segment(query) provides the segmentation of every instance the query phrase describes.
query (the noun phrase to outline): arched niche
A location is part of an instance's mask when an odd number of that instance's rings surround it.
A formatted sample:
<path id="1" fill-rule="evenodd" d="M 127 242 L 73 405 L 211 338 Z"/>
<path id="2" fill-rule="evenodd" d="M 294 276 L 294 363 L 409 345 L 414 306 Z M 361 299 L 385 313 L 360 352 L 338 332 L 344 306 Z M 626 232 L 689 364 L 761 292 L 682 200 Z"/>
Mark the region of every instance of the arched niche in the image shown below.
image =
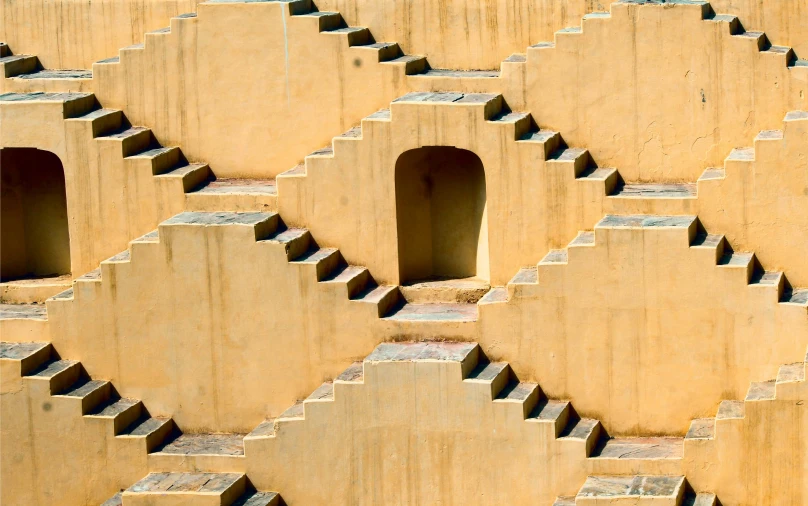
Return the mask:
<path id="1" fill-rule="evenodd" d="M 70 252 L 64 170 L 60 158 L 51 152 L 30 148 L 0 148 L 0 278 L 2 282 L 25 279 L 59 276 L 71 273 Z"/>
<path id="2" fill-rule="evenodd" d="M 401 284 L 428 280 L 474 278 L 489 280 L 489 265 L 485 175 L 482 160 L 471 151 L 445 146 L 431 146 L 406 151 L 398 157 L 395 167 L 395 184 L 399 269 Z"/>

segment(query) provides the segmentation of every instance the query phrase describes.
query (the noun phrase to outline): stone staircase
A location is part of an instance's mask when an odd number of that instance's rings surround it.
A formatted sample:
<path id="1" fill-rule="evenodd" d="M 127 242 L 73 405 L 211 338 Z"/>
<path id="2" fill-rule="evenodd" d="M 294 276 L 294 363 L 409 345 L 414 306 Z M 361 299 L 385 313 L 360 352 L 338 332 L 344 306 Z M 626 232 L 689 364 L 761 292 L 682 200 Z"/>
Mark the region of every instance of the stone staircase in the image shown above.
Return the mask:
<path id="1" fill-rule="evenodd" d="M 808 289 L 792 287 L 784 273 L 765 270 L 753 253 L 739 252 L 733 250 L 723 235 L 707 234 L 697 218 L 690 216 L 606 215 L 595 227 L 595 231 L 580 232 L 576 238 L 571 241 L 566 249 L 550 251 L 535 267 L 524 268 L 515 275 L 506 287 L 494 289 L 483 298 L 482 303 L 502 303 L 514 298 L 529 295 L 532 289 L 540 284 L 542 278 L 555 279 L 558 269 L 562 268 L 580 254 L 595 246 L 598 230 L 626 228 L 682 228 L 691 230 L 690 246 L 692 250 L 715 258 L 716 266 L 737 274 L 750 289 L 765 290 L 773 300 L 785 305 L 808 308 Z"/>
<path id="2" fill-rule="evenodd" d="M 404 321 L 423 322 L 427 321 L 468 322 L 477 321 L 476 304 L 430 303 L 410 303 L 403 298 L 397 286 L 377 284 L 367 268 L 346 263 L 337 248 L 320 248 L 307 229 L 287 227 L 277 213 L 183 212 L 160 224 L 160 228 L 187 226 L 245 226 L 254 231 L 255 242 L 274 245 L 284 250 L 290 265 L 310 270 L 321 285 L 337 287 L 353 302 L 370 308 L 379 318 L 399 322 Z M 105 277 L 101 273 L 108 272 L 118 265 L 135 262 L 140 248 L 161 247 L 159 229 L 130 242 L 129 249 L 102 262 L 100 268 L 77 278 L 73 287 L 56 295 L 49 300 L 49 304 L 71 301 L 85 294 L 95 293 Z"/>
<path id="3" fill-rule="evenodd" d="M 347 404 L 334 404 L 337 400 L 373 394 L 374 389 L 363 395 L 362 389 L 369 389 L 368 383 L 382 385 L 396 377 L 398 382 L 404 381 L 403 370 L 414 370 L 427 388 L 432 368 L 456 366 L 460 372 L 469 412 L 465 416 L 480 416 L 481 434 L 491 430 L 498 432 L 538 431 L 545 435 L 539 439 L 547 442 L 523 449 L 511 449 L 514 461 L 521 462 L 524 450 L 537 453 L 542 460 L 539 482 L 515 493 L 514 497 L 535 494 L 533 487 L 549 486 L 543 482 L 557 478 L 556 485 L 568 490 L 577 479 L 583 481 L 587 473 L 591 474 L 577 496 L 582 505 L 611 495 L 616 504 L 642 494 L 669 501 L 662 504 L 680 504 L 686 490 L 682 469 L 682 438 L 609 438 L 597 420 L 579 417 L 568 401 L 548 399 L 536 383 L 519 381 L 506 362 L 488 362 L 475 343 L 427 343 L 383 343 L 362 362 L 355 363 L 331 382 L 326 382 L 306 399 L 294 405 L 277 418 L 265 421 L 244 438 L 248 456 L 272 454 L 272 445 L 278 445 L 279 455 L 296 440 L 304 442 L 310 437 L 307 426 L 314 432 L 320 431 L 322 417 L 342 417 L 343 410 L 361 413 L 364 408 Z M 270 466 L 288 500 L 311 497 L 288 477 L 282 476 Z M 493 405 L 484 408 L 483 415 L 472 414 L 481 408 L 474 395 L 486 397 Z M 292 460 L 288 473 L 299 472 L 296 462 Z M 484 441 L 484 435 L 472 435 L 474 429 L 468 429 L 470 437 Z M 390 403 L 387 408 L 393 413 L 403 409 Z M 321 442 L 325 449 L 334 443 L 327 438 Z M 499 421 L 489 428 L 488 415 Z M 453 371 L 441 381 L 453 382 Z M 478 470 L 475 465 L 466 470 L 473 476 Z M 636 480 L 647 486 L 629 487 Z M 432 413 L 431 408 L 423 405 L 423 414 Z M 457 389 L 446 384 L 447 395 Z M 361 455 L 345 448 L 355 459 Z M 265 475 L 267 468 L 259 466 L 262 471 L 255 476 Z M 625 490 L 617 491 L 619 484 L 625 484 Z M 359 459 L 348 466 L 361 465 Z M 398 375 L 391 366 L 400 367 Z M 541 456 L 547 450 L 551 455 Z M 447 413 L 441 417 L 454 416 Z"/>
<path id="4" fill-rule="evenodd" d="M 150 416 L 140 400 L 128 398 L 121 398 L 109 381 L 91 379 L 78 361 L 61 359 L 55 352 L 51 344 L 31 342 L 14 343 L 2 342 L 0 346 L 0 359 L 18 362 L 22 378 L 37 390 L 52 397 L 54 401 L 68 402 L 76 405 L 78 414 L 88 420 L 92 419 L 103 420 L 119 441 L 128 440 L 136 443 L 145 454 L 160 446 L 176 428 L 170 418 Z"/>

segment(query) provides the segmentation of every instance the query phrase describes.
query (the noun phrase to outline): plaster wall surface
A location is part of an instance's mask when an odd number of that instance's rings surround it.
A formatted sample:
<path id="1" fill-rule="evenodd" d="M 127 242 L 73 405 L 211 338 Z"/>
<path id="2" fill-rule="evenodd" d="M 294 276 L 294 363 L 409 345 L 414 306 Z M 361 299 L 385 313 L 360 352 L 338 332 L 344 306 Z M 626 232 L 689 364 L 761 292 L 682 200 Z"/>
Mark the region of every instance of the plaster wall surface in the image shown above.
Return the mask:
<path id="1" fill-rule="evenodd" d="M 417 2 L 395 1 L 380 5 L 367 0 L 321 0 L 316 3 L 321 10 L 335 10 L 340 12 L 349 24 L 368 27 L 380 40 L 395 40 L 409 53 L 426 55 L 434 68 L 461 69 L 497 69 L 502 61 L 513 53 L 524 53 L 526 47 L 551 39 L 556 31 L 579 24 L 581 17 L 588 13 L 608 11 L 613 2 L 609 0 L 546 0 L 530 3 L 509 1 L 488 5 L 457 1 L 422 0 Z M 760 2 L 752 0 L 716 0 L 709 2 L 715 13 L 738 16 L 748 30 L 765 30 L 774 44 L 793 46 L 797 53 L 808 57 L 808 32 L 804 21 L 808 13 L 808 3 L 801 0 L 789 2 Z"/>
<path id="2" fill-rule="evenodd" d="M 74 94 L 4 95 L 0 102 L 0 141 L 4 154 L 19 148 L 34 148 L 50 153 L 60 161 L 64 171 L 64 187 L 67 209 L 66 223 L 70 241 L 69 262 L 69 268 L 58 270 L 79 276 L 96 268 L 101 260 L 115 254 L 132 239 L 152 230 L 158 222 L 182 210 L 185 204 L 182 177 L 156 176 L 159 172 L 155 156 L 130 156 L 147 150 L 154 141 L 148 129 L 129 129 L 120 111 L 96 109 L 94 95 L 78 93 Z M 50 226 L 59 232 L 59 221 L 55 220 Z"/>
<path id="3" fill-rule="evenodd" d="M 261 2 L 253 3 L 201 3 L 197 18 L 173 18 L 171 32 L 146 34 L 145 47 L 121 50 L 120 63 L 99 63 L 94 66 L 94 90 L 103 106 L 124 109 L 131 123 L 149 125 L 162 145 L 180 145 L 190 160 L 205 160 L 219 177 L 272 177 L 296 165 L 305 154 L 327 144 L 332 136 L 349 129 L 364 116 L 371 113 L 403 92 L 406 62 L 380 63 L 382 47 L 356 46 L 355 38 L 367 35 L 337 30 L 321 32 L 333 20 L 316 14 L 292 15 L 307 2 Z"/>
<path id="4" fill-rule="evenodd" d="M 600 420 L 613 434 L 683 434 L 692 418 L 711 415 L 719 400 L 743 398 L 750 381 L 776 376 L 778 366 L 800 357 L 808 336 L 808 315 L 804 304 L 780 303 L 781 284 L 752 277 L 753 256 L 719 250 L 714 240 L 700 242 L 697 222 L 691 217 L 605 217 L 592 232 L 581 235 L 560 255 L 552 253 L 539 263 L 532 280 L 510 284 L 511 300 L 481 306 L 480 345 L 492 358 L 507 358 L 514 370 L 539 382 L 548 396 L 573 399 L 580 414 Z"/>
<path id="5" fill-rule="evenodd" d="M 493 359 L 508 359 L 521 379 L 538 380 L 549 397 L 573 398 L 580 413 L 600 419 L 612 434 L 684 434 L 691 419 L 711 413 L 721 399 L 741 397 L 749 382 L 775 373 L 779 364 L 791 362 L 806 346 L 808 323 L 805 304 L 778 303 L 778 286 L 762 283 L 749 285 L 749 266 L 734 261 L 717 266 L 717 246 L 690 247 L 698 226 L 693 218 L 670 218 L 675 226 L 603 226 L 596 229 L 596 244 L 569 248 L 569 264 L 540 265 L 538 283 L 512 287 L 511 300 L 480 304 L 480 320 L 461 323 L 398 322 L 381 317 L 377 305 L 348 298 L 349 290 L 339 277 L 317 282 L 320 267 L 303 257 L 290 263 L 295 254 L 272 230 L 272 215 L 190 214 L 176 217 L 160 226 L 158 243 L 153 237 L 133 242 L 130 254 L 117 256 L 103 263 L 100 274 L 76 281 L 72 294 L 47 302 L 52 339 L 59 352 L 80 359 L 91 375 L 113 380 L 123 395 L 142 398 L 155 415 L 172 415 L 183 430 L 244 432 L 279 412 L 386 339 L 475 339 Z"/>
<path id="6" fill-rule="evenodd" d="M 608 0 L 544 0 L 531 4 L 509 1 L 487 6 L 458 1 L 443 2 L 424 0 L 414 2 L 394 1 L 381 5 L 363 0 L 321 0 L 315 3 L 320 11 L 339 11 L 350 26 L 367 26 L 379 41 L 397 41 L 406 53 L 426 55 L 435 68 L 460 69 L 496 69 L 511 53 L 523 53 L 528 46 L 550 39 L 557 30 L 578 25 L 581 17 L 588 13 L 608 10 L 612 2 Z M 170 17 L 197 10 L 199 0 L 177 0 L 110 2 L 91 2 L 87 0 L 63 0 L 45 3 L 25 3 L 13 0 L 3 0 L 0 37 L 19 53 L 38 54 L 46 68 L 88 68 L 95 62 L 115 55 L 119 48 L 143 42 L 143 33 L 164 27 Z M 737 15 L 748 30 L 765 30 L 774 44 L 793 46 L 798 55 L 808 56 L 808 34 L 804 20 L 808 13 L 808 4 L 803 0 L 784 2 L 760 2 L 752 0 L 715 0 L 710 3 L 715 13 Z M 60 33 L 59 42 L 47 37 L 47 33 Z"/>
<path id="7" fill-rule="evenodd" d="M 0 435 L 3 451 L 0 455 L 0 469 L 3 479 L 0 500 L 7 505 L 45 505 L 49 504 L 94 505 L 100 504 L 116 491 L 129 485 L 146 473 L 146 445 L 139 438 L 115 437 L 112 420 L 84 415 L 83 400 L 72 395 L 54 395 L 58 383 L 35 370 L 21 370 L 21 362 L 4 356 L 0 360 L 2 375 L 2 389 L 0 397 L 3 424 Z M 77 374 L 80 366 L 75 366 Z"/>
<path id="8" fill-rule="evenodd" d="M 276 415 L 327 379 L 335 377 L 348 363 L 369 353 L 377 339 L 373 324 L 379 317 L 375 305 L 349 300 L 345 282 L 318 283 L 318 267 L 306 261 L 289 264 L 286 242 L 270 238 L 256 242 L 256 231 L 266 238 L 276 222 L 271 215 L 241 214 L 242 224 L 164 223 L 159 228 L 159 243 L 150 238 L 132 243 L 131 259 L 117 257 L 102 263 L 100 274 L 76 282 L 72 299 L 47 302 L 53 342 L 59 351 L 81 360 L 91 376 L 112 380 L 124 396 L 142 398 L 154 416 L 172 416 L 183 430 L 209 432 L 249 432 L 267 416 Z M 215 213 L 199 219 L 217 219 Z"/>
<path id="9" fill-rule="evenodd" d="M 761 130 L 778 128 L 786 111 L 806 108 L 808 97 L 808 67 L 789 66 L 790 53 L 762 46 L 761 33 L 744 32 L 722 19 L 704 19 L 703 5 L 695 4 L 676 5 L 613 3 L 610 15 L 584 18 L 581 29 L 557 32 L 553 45 L 528 48 L 523 103 L 541 126 L 559 131 L 570 145 L 586 146 L 599 166 L 617 168 L 626 181 L 695 181 L 706 167 L 718 165 L 733 148 L 743 145 Z M 521 99 L 505 94 L 505 101 L 521 103 Z"/>
<path id="10" fill-rule="evenodd" d="M 89 69 L 94 61 L 114 56 L 120 48 L 142 42 L 144 33 L 162 27 L 170 17 L 195 10 L 199 0 L 104 0 L 100 1 L 80 0 L 60 0 L 45 2 L 33 2 L 14 0 L 4 0 L 0 6 L 0 39 L 10 45 L 16 53 L 37 55 L 45 68 L 58 69 Z"/>
<path id="11" fill-rule="evenodd" d="M 721 497 L 723 504 L 802 504 L 808 497 L 808 484 L 805 479 L 808 472 L 808 442 L 805 435 L 808 430 L 808 388 L 805 379 L 805 361 L 782 366 L 775 379 L 753 385 L 745 401 L 732 403 L 732 415 L 723 417 L 719 414 L 710 427 L 710 420 L 701 420 L 700 427 L 707 427 L 706 433 L 685 440 L 685 459 L 686 473 L 694 486 L 711 490 Z"/>
<path id="12" fill-rule="evenodd" d="M 331 137 L 356 125 L 362 117 L 386 106 L 395 97 L 412 90 L 448 90 L 501 93 L 511 110 L 531 112 L 540 126 L 559 131 L 571 145 L 589 147 L 598 165 L 618 168 L 627 181 L 694 181 L 706 167 L 716 165 L 735 147 L 742 145 L 759 131 L 774 128 L 788 110 L 808 109 L 808 66 L 794 66 L 794 53 L 786 47 L 771 46 L 762 32 L 744 32 L 738 21 L 711 17 L 705 4 L 641 4 L 617 2 L 611 5 L 611 14 L 584 18 L 581 28 L 558 32 L 552 42 L 524 48 L 526 57 L 503 63 L 501 75 L 484 78 L 420 72 L 421 66 L 383 55 L 378 45 L 352 40 L 345 33 L 323 25 L 324 16 L 296 15 L 291 3 L 201 3 L 197 18 L 173 18 L 171 31 L 147 34 L 144 47 L 129 47 L 120 52 L 120 61 L 94 65 L 94 88 L 102 105 L 124 109 L 133 123 L 151 126 L 161 144 L 181 145 L 190 159 L 207 161 L 221 177 L 272 177 L 296 165 L 305 155 L 326 145 Z M 232 135 L 221 136 L 222 127 Z"/>

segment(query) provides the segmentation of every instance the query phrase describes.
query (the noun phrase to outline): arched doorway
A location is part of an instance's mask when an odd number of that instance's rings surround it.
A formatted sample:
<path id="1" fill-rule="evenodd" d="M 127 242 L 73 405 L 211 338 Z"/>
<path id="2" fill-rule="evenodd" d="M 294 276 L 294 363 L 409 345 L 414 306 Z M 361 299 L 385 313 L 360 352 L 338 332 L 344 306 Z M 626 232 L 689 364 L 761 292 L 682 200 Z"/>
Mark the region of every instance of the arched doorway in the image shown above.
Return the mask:
<path id="1" fill-rule="evenodd" d="M 402 153 L 396 162 L 395 177 L 399 270 L 402 285 L 422 281 L 472 278 L 487 281 L 489 276 L 488 238 L 486 218 L 486 193 L 485 176 L 482 160 L 473 152 L 452 147 L 441 146 L 419 148 Z"/>
<path id="2" fill-rule="evenodd" d="M 71 273 L 70 252 L 64 171 L 60 159 L 53 153 L 32 148 L 5 148 L 0 151 L 0 280 L 4 282 L 13 280 L 59 276 Z"/>

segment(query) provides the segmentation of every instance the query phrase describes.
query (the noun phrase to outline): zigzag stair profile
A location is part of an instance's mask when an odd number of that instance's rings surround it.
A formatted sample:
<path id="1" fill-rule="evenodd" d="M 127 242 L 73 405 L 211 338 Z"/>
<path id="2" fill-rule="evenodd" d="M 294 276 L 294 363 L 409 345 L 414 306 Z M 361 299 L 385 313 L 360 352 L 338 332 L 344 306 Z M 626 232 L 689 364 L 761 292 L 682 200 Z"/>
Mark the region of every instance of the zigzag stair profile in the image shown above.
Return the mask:
<path id="1" fill-rule="evenodd" d="M 603 208 L 607 213 L 668 214 L 699 214 L 700 210 L 711 210 L 699 201 L 701 193 L 711 190 L 714 186 L 722 184 L 727 177 L 731 178 L 750 171 L 740 167 L 752 165 L 767 153 L 775 152 L 786 141 L 790 131 L 795 142 L 799 142 L 799 135 L 803 129 L 802 124 L 808 122 L 808 113 L 801 111 L 789 111 L 783 120 L 784 125 L 783 129 L 761 131 L 755 137 L 753 146 L 733 149 L 725 159 L 723 167 L 707 167 L 696 181 L 681 183 L 648 183 L 638 182 L 628 183 L 618 176 L 613 184 L 608 185 L 608 197 Z"/>
<path id="2" fill-rule="evenodd" d="M 447 92 L 412 92 L 393 101 L 392 107 L 461 107 L 478 109 L 487 124 L 504 128 L 503 136 L 522 146 L 530 145 L 539 150 L 539 158 L 545 160 L 547 167 L 542 176 L 549 179 L 555 174 L 572 174 L 572 180 L 586 185 L 570 187 L 567 194 L 551 195 L 556 201 L 547 203 L 547 211 L 554 209 L 572 194 L 581 199 L 584 212 L 564 217 L 572 231 L 589 228 L 604 214 L 629 215 L 643 214 L 654 215 L 703 215 L 708 225 L 716 222 L 726 225 L 722 216 L 725 197 L 714 203 L 711 199 L 720 191 L 729 192 L 739 198 L 736 187 L 753 185 L 751 178 L 744 175 L 751 172 L 759 157 L 775 152 L 791 139 L 798 143 L 806 117 L 804 113 L 796 111 L 786 114 L 783 131 L 760 131 L 754 142 L 754 148 L 741 148 L 733 150 L 726 159 L 724 169 L 707 168 L 696 183 L 627 183 L 616 168 L 598 167 L 587 149 L 568 146 L 558 132 L 539 128 L 529 113 L 511 111 L 500 95 Z M 338 177 L 333 165 L 340 159 L 349 160 L 360 159 L 360 142 L 373 143 L 383 137 L 380 132 L 390 128 L 396 119 L 391 109 L 377 111 L 363 120 L 360 125 L 333 139 L 331 144 L 308 155 L 303 163 L 279 175 L 277 179 L 281 198 L 279 204 L 282 214 L 295 223 L 311 223 L 318 235 L 323 234 L 332 242 L 346 245 L 348 237 L 335 237 L 332 227 L 324 226 L 318 230 L 322 216 L 313 214 L 315 196 Z M 761 245 L 760 231 L 751 227 L 755 222 L 741 224 L 731 231 L 737 247 L 748 248 L 750 243 Z M 778 265 L 786 265 L 782 248 L 764 246 L 761 255 Z M 546 228 L 553 230 L 552 234 L 565 236 L 564 228 L 549 222 Z M 733 178 L 732 185 L 722 190 L 724 180 Z M 350 251 L 351 256 L 366 255 L 370 252 Z M 699 197 L 705 191 L 710 199 Z M 590 222 L 587 215 L 599 217 Z M 547 218 L 533 217 L 538 221 Z"/>
<path id="3" fill-rule="evenodd" d="M 596 239 L 596 230 L 614 228 L 679 228 L 697 231 L 692 237 L 690 244 L 691 249 L 714 252 L 717 267 L 736 270 L 750 287 L 770 291 L 773 299 L 781 304 L 808 308 L 808 289 L 792 287 L 783 272 L 765 271 L 753 253 L 738 252 L 733 250 L 723 235 L 707 234 L 696 216 L 606 215 L 595 227 L 595 232 L 582 232 L 563 250 L 552 250 L 534 267 L 524 268 L 516 274 L 506 287 L 493 290 L 480 302 L 485 303 L 505 303 L 515 296 L 530 292 L 531 287 L 540 285 L 543 271 L 552 276 L 551 271 L 568 264 L 570 257 L 578 252 L 594 247 Z"/>
<path id="4" fill-rule="evenodd" d="M 697 443 L 701 440 L 713 440 L 723 431 L 727 431 L 721 426 L 728 424 L 744 423 L 747 403 L 758 403 L 777 400 L 787 400 L 791 398 L 790 394 L 792 390 L 800 387 L 799 383 L 804 383 L 808 366 L 808 352 L 804 361 L 780 366 L 776 379 L 752 383 L 744 400 L 725 400 L 720 403 L 716 416 L 712 418 L 702 418 L 693 420 L 685 438 L 685 445 Z"/>
<path id="5" fill-rule="evenodd" d="M 306 445 L 312 435 L 319 433 L 323 421 L 337 416 L 341 428 L 343 412 L 364 412 L 362 406 L 349 404 L 354 399 L 383 395 L 367 385 L 390 385 L 410 381 L 403 369 L 384 369 L 391 364 L 407 365 L 417 371 L 415 390 L 426 396 L 433 372 L 450 382 L 455 372 L 437 373 L 432 370 L 456 365 L 462 376 L 461 394 L 447 384 L 440 396 L 460 395 L 466 399 L 465 415 L 479 420 L 479 426 L 465 429 L 474 440 L 486 441 L 487 431 L 513 433 L 518 440 L 520 431 L 541 431 L 544 443 L 511 448 L 513 460 L 522 466 L 527 454 L 534 454 L 537 477 L 528 472 L 525 488 L 512 497 L 499 490 L 502 501 L 522 496 L 538 498 L 548 495 L 547 487 L 562 492 L 583 481 L 587 473 L 592 474 L 579 493 L 577 500 L 582 504 L 609 496 L 623 496 L 628 500 L 640 495 L 668 500 L 665 504 L 680 504 L 686 490 L 682 469 L 682 438 L 613 438 L 608 436 L 597 420 L 579 417 L 568 401 L 548 399 L 537 384 L 518 380 L 506 362 L 487 362 L 476 343 L 442 342 L 382 343 L 362 363 L 356 362 L 333 381 L 325 383 L 307 398 L 291 407 L 277 418 L 266 421 L 245 437 L 248 459 L 249 472 L 257 477 L 268 474 L 282 484 L 287 500 L 316 500 L 300 481 L 301 464 L 290 458 L 288 471 L 281 472 L 274 466 L 267 467 L 257 461 L 267 461 L 275 444 L 278 457 L 297 444 Z M 322 441 L 324 459 L 330 451 L 349 452 L 354 466 L 365 466 L 359 446 L 334 449 L 331 441 Z M 456 404 L 450 403 L 445 413 L 427 405 L 419 405 L 425 417 L 427 413 L 449 420 L 457 414 L 450 411 Z M 389 423 L 393 423 L 405 408 L 388 399 L 392 418 L 386 418 L 379 429 Z M 633 479 L 642 482 L 617 493 L 613 484 L 631 484 Z M 466 472 L 471 476 L 483 470 L 467 466 Z M 613 483 L 611 488 L 592 484 L 597 481 Z M 317 469 L 304 477 L 317 480 Z M 488 419 L 488 409 L 493 409 L 493 424 Z M 522 427 L 509 425 L 520 423 L 528 424 Z M 632 478 L 637 472 L 644 475 Z"/>
<path id="6" fill-rule="evenodd" d="M 137 444 L 134 455 L 142 458 L 128 464 L 121 462 L 114 463 L 127 468 L 123 471 L 106 471 L 123 484 L 132 472 L 166 469 L 181 470 L 188 461 L 229 469 L 244 467 L 243 434 L 183 434 L 170 418 L 150 416 L 140 400 L 120 397 L 109 381 L 90 379 L 79 362 L 61 359 L 49 343 L 13 343 L 1 342 L 0 347 L 0 360 L 17 363 L 23 381 L 36 388 L 31 394 L 33 402 L 42 404 L 64 402 L 76 403 L 76 408 L 68 408 L 69 416 L 82 416 L 86 423 L 99 420 L 106 426 L 105 431 L 114 438 L 115 447 L 102 450 L 122 458 L 127 454 L 122 445 Z M 245 481 L 243 475 L 228 475 L 233 480 L 228 487 L 219 489 L 217 473 L 182 477 L 183 473 L 159 473 L 150 475 L 123 492 L 123 504 L 138 504 L 136 496 L 143 494 L 153 498 L 155 493 L 186 493 L 201 492 L 204 497 L 209 492 L 232 499 L 241 496 L 255 502 L 237 503 L 255 505 L 276 504 L 276 493 L 256 493 Z M 172 477 L 177 481 L 173 485 L 167 481 Z"/>
<path id="7" fill-rule="evenodd" d="M 176 181 L 186 195 L 185 208 L 192 211 L 216 210 L 235 211 L 272 210 L 276 208 L 277 193 L 274 179 L 239 179 L 227 178 L 217 179 L 206 163 L 189 163 L 178 147 L 164 147 L 159 144 L 149 128 L 131 125 L 121 110 L 99 108 L 93 95 L 85 93 L 51 93 L 34 92 L 30 93 L 8 93 L 0 95 L 0 104 L 8 106 L 13 103 L 28 102 L 64 102 L 66 124 L 77 123 L 87 130 L 98 143 L 109 143 L 119 147 L 111 148 L 136 170 L 142 166 L 157 178 L 155 182 Z"/>
<path id="8" fill-rule="evenodd" d="M 291 0 L 283 2 L 292 22 L 298 21 L 310 24 L 314 30 L 327 36 L 335 36 L 343 40 L 346 46 L 357 49 L 357 55 L 372 51 L 377 62 L 397 65 L 401 67 L 405 74 L 420 71 L 425 68 L 426 60 L 423 56 L 404 55 L 397 43 L 376 42 L 366 27 L 349 27 L 338 12 L 319 12 L 310 0 Z M 121 48 L 119 56 L 102 60 L 93 65 L 112 65 L 125 63 L 131 52 L 145 50 L 147 45 L 164 43 L 164 37 L 168 37 L 180 30 L 183 23 L 196 23 L 197 13 L 187 13 L 171 18 L 170 26 L 147 33 L 143 43 Z M 226 4 L 239 3 L 225 0 L 211 0 L 206 4 Z M 250 3 L 269 3 L 277 0 L 256 0 Z"/>
<path id="9" fill-rule="evenodd" d="M 397 286 L 379 285 L 373 278 L 367 268 L 346 263 L 336 248 L 320 248 L 308 230 L 300 228 L 288 228 L 276 213 L 184 212 L 160 224 L 160 228 L 175 226 L 214 226 L 245 225 L 255 230 L 255 241 L 281 245 L 285 250 L 289 263 L 293 265 L 311 265 L 319 283 L 344 286 L 347 297 L 354 302 L 373 306 L 378 317 L 393 321 L 429 321 L 468 322 L 475 321 L 477 317 L 476 304 L 429 303 L 423 304 L 408 303 L 403 299 Z M 84 289 L 85 284 L 101 284 L 103 280 L 102 272 L 116 264 L 133 262 L 137 258 L 136 247 L 160 247 L 159 229 L 131 242 L 129 249 L 101 263 L 101 268 L 76 279 L 72 288 L 54 296 L 49 303 L 56 303 L 74 300 L 75 293 L 95 293 L 94 289 Z"/>

